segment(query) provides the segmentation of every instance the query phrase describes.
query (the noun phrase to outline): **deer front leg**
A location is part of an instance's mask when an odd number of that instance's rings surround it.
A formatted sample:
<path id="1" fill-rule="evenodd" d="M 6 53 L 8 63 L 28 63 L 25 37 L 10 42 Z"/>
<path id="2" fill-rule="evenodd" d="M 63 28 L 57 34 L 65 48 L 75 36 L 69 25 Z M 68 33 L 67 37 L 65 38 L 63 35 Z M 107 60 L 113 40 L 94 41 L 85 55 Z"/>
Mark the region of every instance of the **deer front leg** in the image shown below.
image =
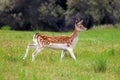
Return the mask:
<path id="1" fill-rule="evenodd" d="M 39 52 L 43 50 L 43 48 L 41 46 L 40 48 L 38 47 L 32 54 L 32 62 L 36 61 L 35 60 L 35 57 Z"/>
<path id="2" fill-rule="evenodd" d="M 61 61 L 64 56 L 66 51 L 66 50 L 62 50 L 61 57 Z"/>
<path id="3" fill-rule="evenodd" d="M 66 49 L 68 50 L 72 58 L 76 61 L 76 58 L 73 52 L 73 49 L 71 48 Z"/>
<path id="4" fill-rule="evenodd" d="M 37 44 L 29 44 L 27 47 L 26 52 L 23 58 L 25 60 L 28 54 L 29 48 L 36 48 L 37 46 Z"/>

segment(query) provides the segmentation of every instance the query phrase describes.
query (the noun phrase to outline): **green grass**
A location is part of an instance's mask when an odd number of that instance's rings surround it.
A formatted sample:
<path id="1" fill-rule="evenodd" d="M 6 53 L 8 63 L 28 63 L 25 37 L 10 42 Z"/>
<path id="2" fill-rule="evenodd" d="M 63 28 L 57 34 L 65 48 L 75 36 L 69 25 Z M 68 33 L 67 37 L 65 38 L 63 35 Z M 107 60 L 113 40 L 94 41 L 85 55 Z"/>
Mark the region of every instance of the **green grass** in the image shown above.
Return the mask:
<path id="1" fill-rule="evenodd" d="M 77 61 L 75 62 L 70 56 L 68 52 L 65 56 L 61 62 L 60 59 L 61 51 L 59 50 L 46 49 L 36 56 L 36 58 L 35 62 L 31 62 L 31 54 L 34 50 L 35 49 L 31 49 L 26 60 L 22 60 L 23 57 L 27 46 L 30 43 L 32 43 L 32 38 L 34 33 L 37 33 L 35 32 L 26 32 L 18 31 L 0 30 L 0 80 L 119 80 L 120 78 L 120 29 L 118 28 L 108 28 L 110 29 L 104 28 L 99 28 L 97 29 L 93 29 L 83 32 L 80 33 L 78 42 L 74 50 Z M 64 32 L 60 33 L 54 32 L 48 32 L 38 31 L 41 33 L 48 35 L 69 35 L 73 32 Z"/>

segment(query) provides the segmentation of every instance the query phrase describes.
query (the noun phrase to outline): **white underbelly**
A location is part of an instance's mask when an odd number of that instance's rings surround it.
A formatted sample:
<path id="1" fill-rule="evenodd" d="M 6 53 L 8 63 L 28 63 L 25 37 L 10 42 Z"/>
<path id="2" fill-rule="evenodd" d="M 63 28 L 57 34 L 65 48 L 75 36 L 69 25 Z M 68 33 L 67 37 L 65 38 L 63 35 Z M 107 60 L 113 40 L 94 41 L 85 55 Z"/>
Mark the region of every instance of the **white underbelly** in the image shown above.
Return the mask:
<path id="1" fill-rule="evenodd" d="M 52 43 L 48 46 L 47 47 L 49 48 L 62 50 L 66 50 L 67 48 L 67 44 L 58 44 Z"/>

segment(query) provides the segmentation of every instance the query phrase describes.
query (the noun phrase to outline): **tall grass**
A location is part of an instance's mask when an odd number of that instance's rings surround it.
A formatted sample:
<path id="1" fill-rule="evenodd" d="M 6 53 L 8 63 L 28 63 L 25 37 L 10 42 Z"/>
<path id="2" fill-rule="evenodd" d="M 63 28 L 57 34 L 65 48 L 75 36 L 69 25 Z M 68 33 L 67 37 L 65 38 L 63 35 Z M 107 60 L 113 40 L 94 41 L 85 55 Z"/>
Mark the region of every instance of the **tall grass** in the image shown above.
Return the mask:
<path id="1" fill-rule="evenodd" d="M 97 55 L 99 56 L 94 56 L 96 57 L 93 63 L 93 67 L 95 72 L 105 72 L 107 69 L 107 59 L 102 55 Z"/>

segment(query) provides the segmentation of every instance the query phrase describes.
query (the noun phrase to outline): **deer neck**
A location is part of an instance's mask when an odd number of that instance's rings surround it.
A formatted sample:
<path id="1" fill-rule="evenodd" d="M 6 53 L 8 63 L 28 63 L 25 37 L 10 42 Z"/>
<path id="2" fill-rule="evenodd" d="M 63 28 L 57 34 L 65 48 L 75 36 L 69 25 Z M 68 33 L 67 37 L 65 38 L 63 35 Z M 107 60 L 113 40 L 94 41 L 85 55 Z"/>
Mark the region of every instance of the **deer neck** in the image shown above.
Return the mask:
<path id="1" fill-rule="evenodd" d="M 77 42 L 79 34 L 80 31 L 75 27 L 75 28 L 71 36 L 71 40 L 73 45 Z"/>

